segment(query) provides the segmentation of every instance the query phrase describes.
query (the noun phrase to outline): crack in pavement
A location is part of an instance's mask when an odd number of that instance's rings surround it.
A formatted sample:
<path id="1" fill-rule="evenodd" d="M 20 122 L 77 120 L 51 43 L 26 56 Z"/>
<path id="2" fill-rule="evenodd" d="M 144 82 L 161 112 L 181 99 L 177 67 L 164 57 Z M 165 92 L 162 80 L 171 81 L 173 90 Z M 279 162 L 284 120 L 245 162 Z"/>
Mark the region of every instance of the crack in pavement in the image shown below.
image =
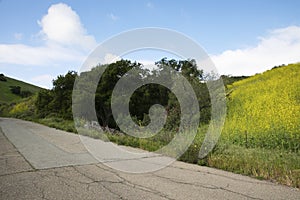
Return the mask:
<path id="1" fill-rule="evenodd" d="M 116 162 L 125 161 L 138 160 L 143 161 L 143 158 L 144 159 L 149 158 L 164 157 L 160 155 L 154 155 L 152 156 L 145 156 L 134 158 L 124 158 L 126 159 L 122 158 L 114 159 L 111 160 L 99 161 L 99 163 L 109 163 Z M 149 162 L 147 163 L 154 164 L 156 163 L 152 163 L 148 161 Z M 144 161 L 144 162 L 148 162 L 146 161 Z M 159 165 L 158 163 L 157 165 Z"/>
<path id="2" fill-rule="evenodd" d="M 259 181 L 258 179 L 254 181 L 247 180 L 243 180 L 236 178 L 225 175 L 217 174 L 211 172 L 205 171 L 196 170 L 192 169 L 188 169 L 181 167 L 173 166 L 171 165 L 167 167 L 178 169 L 185 171 L 191 171 L 200 173 L 204 175 L 210 175 L 217 176 L 225 178 L 232 180 L 241 182 L 254 184 L 269 185 L 273 185 L 274 183 L 266 181 Z M 227 173 L 231 173 L 235 175 L 237 175 L 232 172 L 228 171 L 224 171 Z M 239 174 L 237 174 L 243 176 L 245 175 Z M 189 163 L 184 163 L 187 164 L 191 164 Z M 244 176 L 247 177 L 248 179 L 248 176 Z"/>
<path id="3" fill-rule="evenodd" d="M 150 192 L 151 193 L 159 196 L 163 198 L 165 198 L 169 200 L 176 200 L 167 196 L 169 195 L 167 195 L 160 192 L 161 191 L 154 190 L 151 188 L 145 186 L 130 182 L 131 181 L 127 180 L 119 175 L 118 172 L 108 169 L 103 168 L 98 165 L 94 165 L 101 169 L 107 172 L 109 172 L 113 174 L 125 182 L 123 183 L 131 187 L 139 189 L 146 192 Z"/>
<path id="4" fill-rule="evenodd" d="M 45 189 L 41 187 L 38 186 L 37 182 L 33 181 L 32 183 L 36 189 L 37 188 L 39 190 L 39 194 L 41 194 L 40 197 L 45 200 L 49 200 L 51 199 L 47 199 L 45 193 Z M 37 179 L 36 177 L 35 179 Z"/>
<path id="5" fill-rule="evenodd" d="M 53 171 L 58 169 L 51 169 L 41 170 L 37 170 L 37 177 L 33 178 L 38 181 L 33 181 L 33 185 L 40 190 L 39 191 L 39 192 L 42 199 L 44 199 L 48 200 L 48 198 L 46 198 L 46 190 L 49 188 L 46 188 L 41 185 L 38 184 L 40 184 L 39 177 L 43 180 L 45 180 L 47 177 L 50 181 L 53 176 L 55 179 L 63 185 L 67 187 L 71 190 L 72 190 L 72 195 L 73 193 L 78 195 L 82 194 L 81 193 L 77 191 L 77 187 L 73 185 L 72 186 L 72 182 L 76 182 L 75 180 L 68 178 L 70 177 L 60 175 L 60 173 L 73 172 L 72 170 L 66 169 L 68 167 L 61 167 L 62 171 Z M 85 185 L 87 183 L 81 182 L 78 183 L 81 184 Z"/>
<path id="6" fill-rule="evenodd" d="M 6 142 L 7 142 L 12 145 L 12 148 L 13 146 L 15 152 L 21 156 L 29 166 L 33 169 L 35 169 L 33 166 L 24 156 L 17 148 L 8 138 L 5 134 L 4 131 L 3 132 L 1 125 L 0 128 L 0 135 L 3 135 L 4 139 L 5 137 Z"/>
<path id="7" fill-rule="evenodd" d="M 4 174 L 1 174 L 0 177 L 2 177 L 14 175 L 25 173 L 31 172 L 35 172 L 39 170 L 32 169 L 32 170 L 21 171 Z"/>
<path id="8" fill-rule="evenodd" d="M 95 180 L 95 179 L 91 177 L 86 174 L 82 173 L 79 169 L 76 168 L 76 166 L 73 166 L 73 169 L 79 174 L 92 181 L 84 184 L 87 184 L 87 190 L 89 191 L 92 184 L 99 184 L 105 189 L 112 194 L 116 196 L 120 199 L 123 199 L 123 197 L 119 194 L 113 191 L 105 185 L 102 183 L 109 183 L 114 184 L 118 183 L 123 184 L 123 181 L 115 181 L 99 180 Z M 93 166 L 97 166 L 95 165 L 90 165 Z"/>
<path id="9" fill-rule="evenodd" d="M 241 193 L 232 190 L 226 189 L 226 188 L 213 185 L 207 185 L 194 182 L 184 182 L 178 179 L 177 181 L 175 178 L 172 178 L 159 175 L 152 173 L 152 175 L 157 177 L 160 178 L 165 179 L 172 182 L 180 184 L 189 185 L 203 188 L 207 189 L 218 190 L 225 190 L 225 191 L 240 195 L 251 199 L 263 200 L 264 199 L 254 197 Z"/>
<path id="10" fill-rule="evenodd" d="M 67 162 L 68 164 L 57 165 L 62 158 L 68 161 L 69 157 L 60 157 L 57 151 L 48 151 L 45 145 L 39 140 L 29 140 L 26 135 L 22 134 L 24 128 L 20 127 L 16 129 L 12 122 L 10 126 L 3 123 L 3 129 L 8 133 L 3 133 L 0 126 L 0 142 L 1 148 L 0 159 L 2 166 L 1 173 L 6 173 L 0 175 L 1 181 L 0 199 L 16 199 L 21 198 L 24 192 L 25 198 L 52 199 L 56 198 L 73 199 L 95 198 L 120 199 L 141 199 L 141 196 L 156 199 L 158 198 L 172 200 L 186 197 L 197 199 L 203 197 L 210 199 L 229 197 L 236 199 L 244 198 L 261 200 L 262 199 L 298 199 L 299 193 L 288 188 L 276 185 L 273 183 L 251 179 L 251 178 L 208 168 L 202 168 L 196 165 L 190 165 L 186 163 L 176 162 L 159 171 L 151 172 L 139 175 L 127 173 L 108 167 L 105 163 L 111 162 L 128 161 L 125 163 L 135 164 L 135 159 L 145 163 L 145 167 L 148 163 L 160 165 L 158 161 L 164 155 L 150 154 L 137 158 L 117 159 L 91 163 L 81 162 Z M 53 165 L 48 168 L 41 168 L 35 169 L 30 162 L 34 163 L 34 167 L 37 162 L 25 158 L 26 153 L 40 153 L 38 162 L 44 162 L 53 161 Z M 68 140 L 68 136 L 61 139 L 61 144 L 64 148 L 64 141 L 68 145 L 77 145 L 80 143 Z M 16 147 L 8 138 L 12 133 L 19 147 L 26 146 L 25 153 L 23 151 L 25 149 L 20 147 L 20 152 Z M 41 135 L 44 129 L 39 129 Z M 78 160 L 86 158 L 78 157 Z M 22 145 L 25 141 L 27 145 Z M 72 151 L 77 149 L 72 147 Z M 38 145 L 34 146 L 36 141 Z M 117 155 L 118 158 L 123 155 Z"/>
<path id="11" fill-rule="evenodd" d="M 47 177 L 54 177 L 58 178 L 60 182 L 71 189 L 73 193 L 80 194 L 76 191 L 76 187 L 69 183 L 76 182 L 84 186 L 85 191 L 90 191 L 91 193 L 90 187 L 98 185 L 106 190 L 114 196 L 119 199 L 127 199 L 119 193 L 106 184 L 121 184 L 129 186 L 132 188 L 136 189 L 156 195 L 166 199 L 172 200 L 174 199 L 159 191 L 152 188 L 148 187 L 129 181 L 118 172 L 112 169 L 100 164 L 91 164 L 89 165 L 81 165 L 67 166 L 48 169 L 35 169 L 19 172 L 4 175 L 0 175 L 0 177 L 12 175 L 16 174 L 31 173 L 38 172 L 39 177 L 43 179 Z M 171 182 L 178 184 L 190 185 L 207 189 L 217 190 L 221 190 L 232 193 L 251 199 L 256 199 L 261 200 L 261 198 L 258 198 L 231 190 L 224 187 L 220 187 L 213 185 L 207 185 L 195 182 L 183 182 L 182 180 L 157 174 L 156 173 L 148 173 L 160 179 L 165 179 Z M 95 167 L 106 173 L 112 174 L 118 180 L 103 180 L 107 177 L 99 176 L 101 180 L 97 180 L 97 177 L 94 177 L 89 174 L 84 172 L 84 167 L 88 167 L 90 166 Z M 40 198 L 48 200 L 45 191 L 48 188 L 43 188 L 34 181 L 35 187 L 39 189 L 39 194 Z M 69 175 L 75 172 L 79 175 L 85 177 L 85 179 L 79 178 L 74 178 Z M 174 167 L 186 171 L 185 174 L 190 170 Z M 200 172 L 197 170 L 191 170 L 196 172 Z M 61 171 L 55 171 L 59 169 Z M 39 180 L 37 177 L 37 181 Z M 227 176 L 224 177 L 228 178 Z"/>

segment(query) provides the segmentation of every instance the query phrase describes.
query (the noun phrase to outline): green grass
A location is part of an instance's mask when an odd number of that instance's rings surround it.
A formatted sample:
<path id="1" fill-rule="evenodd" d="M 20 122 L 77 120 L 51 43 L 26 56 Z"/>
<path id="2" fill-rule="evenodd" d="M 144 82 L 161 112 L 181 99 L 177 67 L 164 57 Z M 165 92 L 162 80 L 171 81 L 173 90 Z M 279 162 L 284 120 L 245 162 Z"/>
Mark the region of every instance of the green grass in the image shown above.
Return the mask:
<path id="1" fill-rule="evenodd" d="M 10 86 L 20 86 L 22 91 L 29 91 L 33 93 L 34 94 L 43 88 L 41 88 L 28 83 L 11 78 L 7 77 L 5 77 L 7 81 L 0 81 L 0 89 L 1 93 L 0 98 L 0 103 L 7 103 L 16 102 L 21 99 L 21 97 L 17 95 L 12 93 L 10 90 Z"/>
<path id="2" fill-rule="evenodd" d="M 221 169 L 250 176 L 255 178 L 271 180 L 291 186 L 300 188 L 300 88 L 300 64 L 298 63 L 273 69 L 261 74 L 256 75 L 233 83 L 228 87 L 227 114 L 225 125 L 221 136 L 214 150 L 205 158 L 200 160 L 198 154 L 201 147 L 208 125 L 201 125 L 195 138 L 192 144 L 187 150 L 178 160 Z M 54 115 L 43 119 L 35 118 L 34 101 L 35 96 L 29 98 L 21 100 L 14 98 L 19 102 L 5 109 L 8 116 L 21 118 L 34 121 L 52 127 L 72 132 L 76 132 L 73 121 L 68 121 Z M 156 136 L 146 139 L 140 139 L 127 135 L 105 133 L 106 137 L 112 142 L 122 145 L 130 146 L 143 149 L 150 151 L 155 151 L 164 146 L 173 139 L 174 133 L 163 131 Z M 97 139 L 104 139 L 103 135 L 94 130 L 86 130 L 82 133 Z"/>
<path id="3" fill-rule="evenodd" d="M 77 131 L 75 127 L 74 122 L 73 120 L 65 120 L 61 118 L 57 117 L 50 117 L 46 118 L 38 119 L 34 119 L 32 120 L 38 123 L 43 124 L 50 127 L 62 130 L 69 132 L 77 133 Z"/>
<path id="4" fill-rule="evenodd" d="M 229 88 L 228 103 L 227 101 L 228 112 L 222 136 L 236 144 L 253 148 L 282 149 L 295 152 L 300 151 L 300 67 L 300 63 L 276 68 L 240 81 L 233 83 Z"/>
<path id="5" fill-rule="evenodd" d="M 231 145 L 233 144 L 223 146 L 219 143 L 218 147 L 209 155 L 205 162 L 205 165 L 236 173 L 251 176 L 260 179 L 265 179 L 275 181 L 287 185 L 300 188 L 300 154 L 281 150 L 274 150 L 258 148 L 249 148 L 249 149 L 236 145 Z M 203 161 L 199 160 L 199 164 L 203 164 Z"/>
<path id="6" fill-rule="evenodd" d="M 230 141 L 221 138 L 212 152 L 208 156 L 203 159 L 199 159 L 198 156 L 208 125 L 202 125 L 198 130 L 198 132 L 193 142 L 188 149 L 178 160 L 190 163 L 212 167 L 228 171 L 253 177 L 259 179 L 269 180 L 290 186 L 300 188 L 300 152 L 292 152 L 281 149 L 249 148 L 234 144 Z M 131 136 L 105 133 L 109 140 L 117 144 L 139 148 L 150 151 L 155 151 L 166 145 L 170 138 L 168 133 L 161 133 L 160 136 L 144 139 L 139 139 Z M 98 139 L 104 139 L 99 132 L 92 130 L 87 131 L 85 135 Z"/>

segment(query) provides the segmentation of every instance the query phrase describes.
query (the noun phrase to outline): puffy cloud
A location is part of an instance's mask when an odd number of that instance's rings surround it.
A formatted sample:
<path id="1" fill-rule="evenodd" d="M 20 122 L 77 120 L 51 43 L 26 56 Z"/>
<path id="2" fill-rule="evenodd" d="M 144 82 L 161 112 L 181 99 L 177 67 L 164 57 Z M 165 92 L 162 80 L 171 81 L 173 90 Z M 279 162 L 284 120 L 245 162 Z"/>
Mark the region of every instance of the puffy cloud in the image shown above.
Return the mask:
<path id="1" fill-rule="evenodd" d="M 62 68 L 66 70 L 70 67 L 75 67 L 80 66 L 88 54 L 97 44 L 93 36 L 87 34 L 87 32 L 83 26 L 77 13 L 71 9 L 68 5 L 60 3 L 50 6 L 48 13 L 37 23 L 40 25 L 41 29 L 38 35 L 38 39 L 42 38 L 44 43 L 39 46 L 33 46 L 21 44 L 0 44 L 0 62 L 1 66 L 12 66 L 6 70 L 7 74 L 11 70 L 10 74 L 14 77 L 14 72 L 19 71 L 24 72 L 23 76 L 32 77 L 27 79 L 27 81 L 45 88 L 51 88 L 53 76 L 51 75 L 64 71 Z M 45 74 L 44 69 L 49 67 L 53 68 L 52 74 Z M 22 34 L 17 33 L 13 36 L 17 39 L 22 39 Z M 27 70 L 21 68 L 25 65 Z M 31 66 L 39 66 L 39 68 L 35 68 Z"/>
<path id="2" fill-rule="evenodd" d="M 48 10 L 48 12 L 38 23 L 41 27 L 40 34 L 46 42 L 40 46 L 32 46 L 21 44 L 0 44 L 0 63 L 43 66 L 51 64 L 51 65 L 72 63 L 76 63 L 78 64 L 82 62 L 88 52 L 97 45 L 94 36 L 88 35 L 81 22 L 79 17 L 76 12 L 71 9 L 68 5 L 60 3 L 51 6 Z"/>
<path id="3" fill-rule="evenodd" d="M 87 35 L 86 31 L 83 26 L 81 22 L 79 17 L 76 12 L 72 10 L 72 8 L 65 4 L 60 3 L 51 6 L 48 10 L 48 14 L 43 17 L 41 21 L 37 23 L 42 27 L 41 34 L 45 36 L 45 39 L 49 42 L 54 42 L 58 43 L 62 45 L 74 46 L 78 46 L 88 50 L 96 46 L 96 42 L 93 36 Z"/>
<path id="4" fill-rule="evenodd" d="M 298 62 L 300 61 L 300 27 L 296 26 L 289 26 L 289 27 L 278 29 L 271 31 L 268 36 L 259 38 L 259 42 L 256 46 L 250 47 L 244 49 L 228 50 L 224 52 L 219 55 L 215 55 L 211 56 L 211 58 L 215 64 L 220 74 L 243 75 L 252 75 L 256 73 L 260 73 L 273 67 L 277 65 Z"/>

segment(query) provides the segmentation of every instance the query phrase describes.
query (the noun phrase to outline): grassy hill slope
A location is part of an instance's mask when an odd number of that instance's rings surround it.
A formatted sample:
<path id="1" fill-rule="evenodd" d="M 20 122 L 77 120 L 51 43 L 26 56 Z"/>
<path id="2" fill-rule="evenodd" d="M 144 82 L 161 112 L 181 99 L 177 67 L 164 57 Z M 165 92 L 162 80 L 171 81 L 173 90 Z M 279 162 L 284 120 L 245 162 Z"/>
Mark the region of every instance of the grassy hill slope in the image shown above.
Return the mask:
<path id="1" fill-rule="evenodd" d="M 228 113 L 223 133 L 224 136 L 227 137 L 235 143 L 249 147 L 261 147 L 273 149 L 276 148 L 285 149 L 293 151 L 299 151 L 300 147 L 300 63 L 278 67 L 268 71 L 234 83 L 228 87 L 229 91 L 228 102 Z"/>
<path id="2" fill-rule="evenodd" d="M 300 63 L 278 67 L 267 71 L 233 83 L 227 87 L 227 114 L 225 123 L 222 134 L 216 147 L 210 154 L 205 161 L 206 165 L 217 168 L 259 178 L 273 180 L 288 185 L 300 188 L 300 78 Z"/>
<path id="3" fill-rule="evenodd" d="M 288 185 L 300 188 L 300 78 L 300 63 L 279 67 L 251 77 L 224 77 L 227 90 L 227 115 L 222 134 L 214 150 L 206 157 L 202 159 L 198 157 L 200 148 L 207 130 L 208 125 L 201 125 L 192 145 L 188 149 L 181 157 L 180 160 L 187 162 L 200 164 L 263 179 L 268 179 Z M 75 130 L 73 121 L 67 121 L 54 115 L 42 119 L 36 115 L 35 101 L 37 96 L 34 96 L 20 100 L 15 104 L 11 104 L 4 109 L 7 116 L 21 118 L 38 122 L 53 127 L 69 131 Z M 166 132 L 161 135 L 149 139 L 132 137 L 127 135 L 107 134 L 110 141 L 120 144 L 131 146 L 153 151 L 165 145 L 164 140 L 168 141 L 170 133 Z M 10 78 L 7 83 L 0 81 L 0 92 L 1 90 L 0 105 L 3 98 L 1 94 L 8 94 L 5 100 L 6 102 L 18 100 L 21 97 L 10 96 L 9 85 L 16 85 L 20 81 L 14 82 Z M 98 135 L 96 131 L 92 132 L 87 135 L 97 138 Z M 25 89 L 24 84 L 19 86 Z M 33 90 L 38 90 L 38 87 L 34 87 Z"/>
<path id="4" fill-rule="evenodd" d="M 15 102 L 21 99 L 21 96 L 19 95 L 13 94 L 10 89 L 11 86 L 17 86 L 21 87 L 21 91 L 29 91 L 34 94 L 35 93 L 42 89 L 41 88 L 37 86 L 27 83 L 11 78 L 7 77 L 4 78 L 8 81 L 0 81 L 0 89 L 1 93 L 0 98 L 0 103 L 6 103 Z"/>

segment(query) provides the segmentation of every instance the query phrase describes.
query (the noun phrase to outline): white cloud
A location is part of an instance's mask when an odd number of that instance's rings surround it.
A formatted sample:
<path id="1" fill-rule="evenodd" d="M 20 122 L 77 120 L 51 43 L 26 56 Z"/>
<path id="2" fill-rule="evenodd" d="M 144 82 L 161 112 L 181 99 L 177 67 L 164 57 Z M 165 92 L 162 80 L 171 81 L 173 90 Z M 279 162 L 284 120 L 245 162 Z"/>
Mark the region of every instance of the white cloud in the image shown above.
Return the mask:
<path id="1" fill-rule="evenodd" d="M 54 65 L 57 63 L 72 61 L 73 62 L 80 62 L 84 59 L 84 55 L 77 51 L 65 48 L 58 46 L 46 46 L 34 47 L 21 44 L 11 44 L 13 45 L 0 44 L 0 62 L 3 63 L 15 64 L 24 65 L 47 65 L 51 64 Z"/>
<path id="2" fill-rule="evenodd" d="M 97 53 L 95 54 L 93 54 L 88 57 L 83 64 L 81 70 L 80 68 L 80 72 L 87 71 L 91 70 L 91 69 L 99 64 L 109 64 L 115 62 L 119 60 L 121 60 L 122 59 L 118 56 L 110 53 L 106 53 L 104 57 L 100 57 Z"/>
<path id="3" fill-rule="evenodd" d="M 144 67 L 145 68 L 151 70 L 156 69 L 154 68 L 158 68 L 157 67 L 155 64 L 156 61 L 150 60 L 142 60 L 136 59 L 138 60 L 133 60 L 131 61 L 135 61 L 142 64 Z"/>
<path id="4" fill-rule="evenodd" d="M 48 10 L 48 13 L 37 23 L 42 27 L 39 35 L 43 37 L 45 43 L 40 46 L 32 46 L 20 44 L 0 44 L 0 63 L 30 65 L 45 65 L 49 64 L 53 65 L 67 63 L 81 63 L 88 52 L 92 50 L 97 45 L 93 36 L 87 34 L 87 33 L 80 21 L 79 16 L 66 4 L 59 3 L 51 6 Z"/>
<path id="5" fill-rule="evenodd" d="M 46 74 L 42 75 L 40 75 L 32 78 L 31 81 L 32 82 L 36 85 L 38 85 L 45 88 L 50 89 L 52 85 L 52 83 L 51 85 L 52 81 L 54 78 L 53 76 Z"/>
<path id="6" fill-rule="evenodd" d="M 110 53 L 107 53 L 104 57 L 102 64 L 107 64 L 115 62 L 119 60 L 120 60 L 122 59 L 118 56 Z"/>
<path id="7" fill-rule="evenodd" d="M 252 75 L 256 73 L 260 73 L 273 67 L 277 65 L 292 63 L 300 61 L 300 26 L 289 26 L 289 27 L 278 29 L 271 31 L 268 36 L 259 38 L 259 43 L 255 46 L 243 49 L 229 50 L 225 51 L 219 55 L 215 55 L 211 56 L 211 58 L 215 64 L 220 74 L 243 75 Z"/>
<path id="8" fill-rule="evenodd" d="M 38 21 L 38 24 L 42 27 L 41 33 L 45 38 L 49 42 L 54 42 L 62 45 L 73 46 L 77 46 L 88 50 L 96 46 L 96 42 L 94 36 L 87 35 L 86 31 L 81 22 L 79 17 L 76 12 L 72 10 L 72 8 L 65 4 L 60 3 L 51 6 L 48 10 L 48 13 L 43 17 L 41 21 Z"/>
<path id="9" fill-rule="evenodd" d="M 111 12 L 108 16 L 111 20 L 116 21 L 120 18 L 112 13 Z"/>

